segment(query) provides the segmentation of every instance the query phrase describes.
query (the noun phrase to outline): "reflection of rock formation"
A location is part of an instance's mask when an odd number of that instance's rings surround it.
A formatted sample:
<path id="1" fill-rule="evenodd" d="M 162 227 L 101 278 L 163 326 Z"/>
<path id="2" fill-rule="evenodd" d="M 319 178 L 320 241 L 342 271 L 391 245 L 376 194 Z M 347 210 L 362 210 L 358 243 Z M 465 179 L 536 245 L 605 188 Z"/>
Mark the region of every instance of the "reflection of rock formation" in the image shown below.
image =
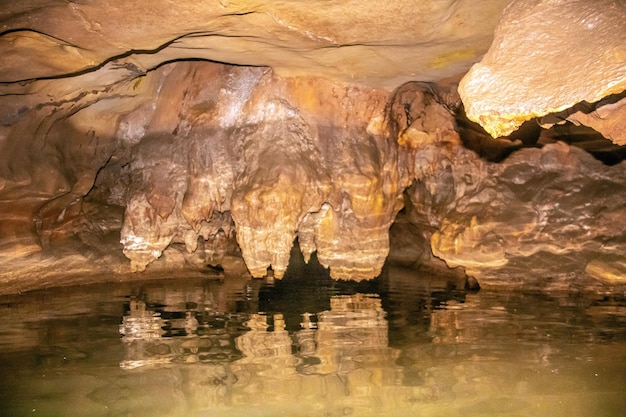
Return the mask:
<path id="1" fill-rule="evenodd" d="M 239 357 L 240 353 L 235 348 L 234 338 L 239 334 L 239 316 L 231 315 L 228 321 L 216 309 L 225 306 L 222 302 L 219 292 L 210 291 L 202 286 L 187 288 L 183 291 L 158 287 L 152 288 L 148 286 L 142 290 L 142 298 L 159 307 L 147 308 L 146 302 L 133 298 L 120 326 L 125 355 L 119 366 L 126 370 L 141 367 L 150 367 L 175 363 L 199 363 L 208 364 L 216 362 L 229 361 Z"/>
<path id="2" fill-rule="evenodd" d="M 267 414 L 308 416 L 349 414 L 362 416 L 395 415 L 418 415 L 425 410 L 435 415 L 447 406 L 457 415 L 460 405 L 470 405 L 502 396 L 518 398 L 517 387 L 530 384 L 540 389 L 545 388 L 546 378 L 584 365 L 587 371 L 596 367 L 578 356 L 581 351 L 573 347 L 572 341 L 583 342 L 579 346 L 584 353 L 597 341 L 620 341 L 624 336 L 614 321 L 623 319 L 622 309 L 570 298 L 538 301 L 527 294 L 497 295 L 479 292 L 460 299 L 446 299 L 422 314 L 430 331 L 409 339 L 394 339 L 394 348 L 390 348 L 387 334 L 388 324 L 379 297 L 370 295 L 335 296 L 330 301 L 330 309 L 315 314 L 307 313 L 302 316 L 302 330 L 290 334 L 286 331 L 282 314 L 251 314 L 244 317 L 222 314 L 223 327 L 208 329 L 199 314 L 197 331 L 186 335 L 171 331 L 172 336 L 144 341 L 144 362 L 123 362 L 123 367 L 145 365 L 124 375 L 133 381 L 156 375 L 165 382 L 167 398 L 179 398 L 181 409 L 199 414 L 249 415 L 251 409 L 262 409 Z M 171 306 L 161 314 L 179 317 L 178 326 L 183 327 L 186 316 Z M 619 344 L 608 343 L 598 348 L 605 353 L 618 348 Z M 407 331 L 416 331 L 421 327 L 414 322 L 406 325 Z M 181 306 L 179 295 L 174 293 L 170 300 Z M 395 310 L 404 308 L 387 299 Z M 525 398 L 527 391 L 522 388 L 519 394 Z"/>
<path id="3" fill-rule="evenodd" d="M 304 329 L 298 333 L 298 338 L 304 346 L 306 355 L 318 359 L 320 363 L 302 367 L 302 372 L 306 374 L 312 373 L 327 374 L 336 372 L 346 377 L 350 386 L 368 385 L 373 382 L 371 378 L 375 379 L 376 383 L 385 384 L 393 383 L 397 377 L 392 364 L 395 358 L 395 352 L 388 347 L 388 328 L 384 310 L 381 307 L 380 299 L 376 296 L 357 294 L 353 296 L 336 296 L 331 298 L 331 309 L 317 314 L 317 330 Z M 315 349 L 311 351 L 312 340 L 315 344 Z M 307 324 L 306 317 L 303 323 Z"/>
<path id="4" fill-rule="evenodd" d="M 393 364 L 397 353 L 388 347 L 387 324 L 378 296 L 356 294 L 352 296 L 335 296 L 331 298 L 331 309 L 317 314 L 317 321 L 309 313 L 303 314 L 302 327 L 294 336 L 298 353 L 292 354 L 292 340 L 284 329 L 284 323 L 280 314 L 273 316 L 273 331 L 268 331 L 267 315 L 252 315 L 247 324 L 251 329 L 237 339 L 237 346 L 245 356 L 231 365 L 238 381 L 233 385 L 232 404 L 261 403 L 269 407 L 276 405 L 287 411 L 304 401 L 313 404 L 323 403 L 328 409 L 351 410 L 357 415 L 378 406 L 384 401 L 379 390 L 389 390 L 401 380 L 398 367 Z"/>
<path id="5" fill-rule="evenodd" d="M 123 321 L 119 328 L 123 341 L 142 340 L 156 338 L 160 338 L 164 333 L 163 329 L 164 323 L 160 316 L 160 314 L 150 310 L 146 310 L 146 305 L 144 301 L 131 300 L 128 314 L 123 317 Z"/>
<path id="6" fill-rule="evenodd" d="M 126 358 L 120 365 L 124 369 L 179 365 L 178 371 L 183 379 L 182 384 L 196 410 L 209 410 L 217 406 L 242 407 L 261 405 L 267 410 L 291 410 L 296 415 L 310 415 L 301 411 L 302 403 L 313 404 L 320 409 L 360 415 L 397 401 L 411 405 L 419 398 L 426 398 L 431 392 L 421 387 L 402 387 L 401 368 L 395 364 L 397 351 L 388 347 L 387 323 L 380 299 L 372 295 L 356 294 L 351 296 L 336 296 L 331 298 L 331 309 L 314 315 L 308 313 L 303 316 L 302 329 L 292 336 L 286 330 L 282 314 L 251 314 L 244 323 L 224 323 L 226 332 L 204 328 L 203 320 L 199 320 L 197 332 L 186 336 L 163 337 L 158 339 L 142 340 L 142 344 L 125 342 Z M 245 324 L 248 330 L 241 333 L 240 324 Z M 145 311 L 141 316 L 153 315 Z M 213 352 L 211 359 L 206 358 Z"/>
<path id="7" fill-rule="evenodd" d="M 246 332 L 236 340 L 236 346 L 244 355 L 247 360 L 253 361 L 286 356 L 292 355 L 291 344 L 291 340 L 285 328 L 284 320 L 281 313 L 273 315 L 273 331 L 268 331 L 267 315 L 263 314 L 252 314 L 249 319 L 243 324 L 251 330 Z"/>
<path id="8" fill-rule="evenodd" d="M 163 327 L 165 324 L 161 318 L 159 313 L 146 309 L 146 305 L 144 301 L 131 300 L 128 314 L 124 316 L 119 329 L 124 345 L 126 358 L 120 362 L 120 367 L 124 369 L 132 369 L 140 366 L 161 364 L 170 362 L 169 349 L 167 344 L 160 341 L 164 332 Z"/>
<path id="9" fill-rule="evenodd" d="M 274 314 L 272 318 L 273 322 L 271 330 L 267 321 L 268 317 L 264 314 L 252 314 L 244 324 L 250 329 L 236 339 L 236 346 L 244 357 L 232 363 L 231 368 L 237 381 L 234 385 L 231 398 L 232 404 L 269 404 L 273 405 L 287 403 L 297 396 L 298 391 L 302 389 L 301 380 L 297 377 L 296 366 L 299 361 L 292 353 L 292 339 L 286 330 L 282 314 Z"/>
<path id="10" fill-rule="evenodd" d="M 432 415 L 480 415 L 493 400 L 497 407 L 487 409 L 490 415 L 536 415 L 537 408 L 522 406 L 514 413 L 508 405 L 520 400 L 545 404 L 546 390 L 558 411 L 561 399 L 586 393 L 580 404 L 592 397 L 597 405 L 609 398 L 613 404 L 624 404 L 623 381 L 624 357 L 624 326 L 626 314 L 622 299 L 565 295 L 561 298 L 515 293 L 480 292 L 460 298 L 444 298 L 427 310 L 409 286 L 393 290 L 405 294 L 405 300 L 358 295 L 337 297 L 318 315 L 306 314 L 302 317 L 303 329 L 285 336 L 280 314 L 245 316 L 232 306 L 227 312 L 200 313 L 215 305 L 221 285 L 210 284 L 205 287 L 170 288 L 144 282 L 141 292 L 135 284 L 132 294 L 144 294 L 145 311 L 137 301 L 130 310 L 119 301 L 128 292 L 111 294 L 111 286 L 73 288 L 1 298 L 4 310 L 1 342 L 5 369 L 19 368 L 18 377 L 1 381 L 6 400 L 1 404 L 10 415 L 28 415 L 36 399 L 37 411 L 45 415 L 75 415 L 78 404 L 82 415 L 100 415 L 104 409 L 109 415 L 252 415 L 256 414 L 307 417 L 353 415 L 362 417 Z M 111 314 L 150 318 L 150 310 L 161 313 L 167 333 L 162 337 L 144 340 L 143 365 L 124 373 L 111 367 L 132 344 L 118 340 L 112 332 Z M 389 344 L 382 330 L 387 327 L 381 303 L 392 318 L 408 313 L 410 320 L 401 327 L 409 338 L 399 337 L 398 327 L 391 324 Z M 368 333 L 374 338 L 372 344 L 356 336 Z M 342 284 L 326 281 L 335 290 L 347 288 Z M 338 358 L 330 371 L 328 356 Z M 300 300 L 300 287 L 291 296 Z M 246 352 L 245 358 L 235 346 L 240 345 Z M 603 415 L 607 413 L 589 412 L 584 415 Z M 295 315 L 297 307 L 285 310 Z"/>

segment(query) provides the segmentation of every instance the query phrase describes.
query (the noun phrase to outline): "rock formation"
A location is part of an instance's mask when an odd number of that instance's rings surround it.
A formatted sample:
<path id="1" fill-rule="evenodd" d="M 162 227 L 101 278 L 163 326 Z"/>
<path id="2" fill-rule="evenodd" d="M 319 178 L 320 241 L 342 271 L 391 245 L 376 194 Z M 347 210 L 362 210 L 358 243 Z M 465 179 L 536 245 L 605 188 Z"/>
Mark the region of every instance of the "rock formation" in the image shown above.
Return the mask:
<path id="1" fill-rule="evenodd" d="M 280 278 L 288 265 L 290 251 L 296 236 L 307 259 L 315 250 L 321 263 L 330 268 L 334 277 L 372 278 L 380 272 L 388 251 L 387 231 L 400 207 L 398 201 L 402 191 L 397 166 L 397 145 L 381 132 L 367 132 L 370 121 L 383 114 L 387 92 L 319 79 L 299 78 L 286 80 L 276 77 L 267 69 L 222 66 L 208 63 L 178 63 L 159 83 L 166 111 L 157 106 L 146 129 L 139 124 L 146 122 L 139 116 L 127 115 L 124 127 L 128 132 L 144 130 L 142 138 L 132 149 L 129 164 L 131 182 L 121 241 L 134 269 L 142 270 L 173 242 L 184 243 L 188 252 L 197 251 L 199 238 L 214 240 L 217 235 L 230 236 L 235 232 L 244 259 L 253 276 L 263 277 L 271 266 L 276 277 Z M 173 124 L 164 127 L 161 121 L 173 104 L 179 115 Z M 177 92 L 177 96 L 169 96 L 169 90 Z M 203 87 L 192 89 L 199 81 Z"/>
<path id="2" fill-rule="evenodd" d="M 150 3 L 150 14 L 139 3 L 65 4 L 32 9 L 15 3 L 2 12 L 0 83 L 0 262 L 6 266 L 3 292 L 79 281 L 59 277 L 64 274 L 123 277 L 134 271 L 148 275 L 163 271 L 209 271 L 222 267 L 225 274 L 283 277 L 295 242 L 307 262 L 312 255 L 338 279 L 370 279 L 379 275 L 392 247 L 399 252 L 388 258 L 411 268 L 428 262 L 463 268 L 483 285 L 619 285 L 626 280 L 623 147 L 625 68 L 623 19 L 626 13 L 621 1 L 511 1 L 502 15 L 493 44 L 479 64 L 506 1 L 427 2 L 407 11 L 400 2 L 327 5 L 323 2 L 293 3 L 210 2 L 202 7 L 189 1 L 174 7 Z M 575 146 L 571 136 L 558 133 L 562 123 L 591 126 L 615 143 L 610 167 Z M 508 134 L 527 121 L 517 136 L 492 139 L 464 113 L 496 137 Z M 580 32 L 594 40 L 580 47 Z M 31 283 L 19 284 L 25 274 L 34 275 Z M 341 19 L 354 18 L 350 27 Z"/>
<path id="3" fill-rule="evenodd" d="M 398 90 L 392 112 L 400 121 L 397 125 L 412 124 L 397 134 L 399 144 L 407 144 L 412 184 L 406 193 L 411 211 L 410 222 L 418 226 L 425 238 L 430 241 L 433 254 L 452 267 L 461 266 L 471 275 L 488 285 L 515 285 L 510 278 L 523 275 L 523 285 L 533 284 L 562 286 L 568 277 L 579 276 L 584 271 L 602 281 L 614 283 L 620 281 L 626 260 L 622 254 L 626 227 L 626 209 L 624 162 L 609 168 L 584 151 L 561 142 L 546 144 L 542 149 L 530 148 L 519 150 L 500 163 L 489 163 L 461 145 L 457 127 L 446 106 L 446 97 L 417 83 L 409 83 Z M 437 127 L 426 130 L 431 134 L 415 129 L 415 125 Z M 411 150 L 409 137 L 415 138 L 415 150 Z M 525 271 L 532 270 L 539 276 L 529 276 Z M 455 102 L 454 98 L 447 97 L 448 105 Z M 595 203 L 588 200 L 592 195 Z"/>
<path id="4" fill-rule="evenodd" d="M 471 68 L 458 87 L 470 119 L 478 122 L 494 137 L 509 135 L 527 120 L 565 111 L 581 103 L 597 103 L 607 96 L 622 93 L 626 88 L 626 32 L 623 23 L 626 18 L 626 4 L 621 1 L 606 0 L 593 2 L 585 0 L 564 1 L 535 0 L 531 1 L 513 1 L 503 12 L 491 47 L 482 60 Z M 620 108 L 608 105 L 600 119 L 609 117 L 623 120 L 623 112 L 608 116 Z M 606 135 L 620 144 L 626 143 L 623 135 Z M 587 122 L 604 133 L 601 123 Z M 586 117 L 575 117 L 576 122 L 585 124 Z M 584 113 L 594 111 L 596 106 L 589 106 Z"/>

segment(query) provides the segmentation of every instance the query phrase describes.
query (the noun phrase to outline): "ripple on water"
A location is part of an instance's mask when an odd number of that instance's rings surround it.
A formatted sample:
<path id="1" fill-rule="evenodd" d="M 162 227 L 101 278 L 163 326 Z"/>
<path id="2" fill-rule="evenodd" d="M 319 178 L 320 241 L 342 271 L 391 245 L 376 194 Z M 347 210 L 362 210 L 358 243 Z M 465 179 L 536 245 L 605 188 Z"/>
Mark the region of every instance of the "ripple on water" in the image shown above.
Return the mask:
<path id="1" fill-rule="evenodd" d="M 562 298 L 538 294 L 465 293 L 444 279 L 388 275 L 367 283 L 334 282 L 319 270 L 267 284 L 257 281 L 178 280 L 69 288 L 2 297 L 0 321 L 0 392 L 1 416 L 49 415 L 254 416 L 280 415 L 299 416 L 371 416 L 404 415 L 437 416 L 561 416 L 620 415 L 626 407 L 626 306 L 616 300 L 598 300 L 565 293 Z"/>

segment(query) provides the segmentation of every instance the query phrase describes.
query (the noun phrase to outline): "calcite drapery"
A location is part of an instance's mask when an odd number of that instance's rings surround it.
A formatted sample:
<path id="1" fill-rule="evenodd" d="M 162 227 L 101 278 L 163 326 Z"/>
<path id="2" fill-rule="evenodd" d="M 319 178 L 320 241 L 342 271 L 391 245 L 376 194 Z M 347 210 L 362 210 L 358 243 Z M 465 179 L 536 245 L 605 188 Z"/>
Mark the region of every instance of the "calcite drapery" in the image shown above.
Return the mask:
<path id="1" fill-rule="evenodd" d="M 138 130 L 142 135 L 134 147 L 130 162 L 131 182 L 121 239 L 126 256 L 130 258 L 132 270 L 142 270 L 157 257 L 173 242 L 183 242 L 190 253 L 197 251 L 199 237 L 204 241 L 219 242 L 232 234 L 233 226 L 229 216 L 222 214 L 230 209 L 231 192 L 235 171 L 232 165 L 233 155 L 225 142 L 226 134 L 221 128 L 229 120 L 231 108 L 241 104 L 231 98 L 233 88 L 229 83 L 233 77 L 226 66 L 190 63 L 172 66 L 152 75 L 157 80 L 146 83 L 146 88 L 154 89 L 155 105 L 148 117 L 143 106 L 127 114 L 118 134 L 127 136 Z M 263 69 L 243 69 L 241 80 L 253 81 L 262 75 Z M 246 90 L 240 85 L 236 85 L 237 94 L 246 94 Z M 219 101 L 223 107 L 209 115 L 207 110 L 216 109 Z M 213 253 L 207 253 L 202 257 L 213 258 Z M 219 258 L 210 263 L 219 263 Z"/>
<path id="2" fill-rule="evenodd" d="M 401 204 L 400 196 L 404 187 L 398 167 L 398 146 L 376 122 L 383 116 L 388 92 L 319 80 L 276 78 L 265 68 L 226 67 L 205 63 L 180 63 L 163 74 L 161 82 L 146 85 L 159 85 L 154 114 L 146 119 L 142 106 L 137 108 L 138 116 L 126 115 L 123 127 L 126 132 L 142 131 L 143 137 L 133 148 L 130 164 L 131 184 L 121 241 L 134 269 L 142 270 L 172 242 L 184 242 L 189 252 L 196 251 L 198 238 L 206 240 L 219 233 L 231 234 L 222 215 L 232 214 L 234 230 L 245 261 L 253 276 L 264 276 L 271 265 L 277 279 L 282 276 L 288 264 L 290 251 L 296 236 L 307 259 L 316 250 L 320 261 L 337 278 L 368 279 L 379 274 L 388 253 L 388 230 Z M 181 87 L 202 81 L 204 72 L 213 78 L 199 89 Z M 177 118 L 163 111 L 161 105 L 179 109 Z M 170 94 L 174 82 L 178 94 Z"/>
<path id="3" fill-rule="evenodd" d="M 410 82 L 395 92 L 389 104 L 386 92 L 333 83 L 323 84 L 305 79 L 281 80 L 262 69 L 229 68 L 217 86 L 205 87 L 219 90 L 220 100 L 205 102 L 208 93 L 197 93 L 198 100 L 180 101 L 182 119 L 177 127 L 170 126 L 178 140 L 153 155 L 153 160 L 178 154 L 189 155 L 191 162 L 172 163 L 159 180 L 141 161 L 143 149 L 158 147 L 159 139 L 147 134 L 135 148 L 131 168 L 137 168 L 138 176 L 133 182 L 140 188 L 131 192 L 122 237 L 126 253 L 138 270 L 157 257 L 171 241 L 186 241 L 189 252 L 196 250 L 195 241 L 201 234 L 206 241 L 208 234 L 199 231 L 206 226 L 215 234 L 219 229 L 213 223 L 214 207 L 219 212 L 231 212 L 238 241 L 249 269 L 254 276 L 263 276 L 270 265 L 279 279 L 285 271 L 293 241 L 297 237 L 306 260 L 316 250 L 318 259 L 337 278 L 361 279 L 377 276 L 388 253 L 388 230 L 402 204 L 401 194 L 413 178 L 426 181 L 433 172 L 448 172 L 428 158 L 429 146 L 461 147 L 449 107 L 457 104 L 456 97 L 443 95 L 434 85 Z M 192 121 L 185 118 L 188 108 L 200 108 L 206 111 L 200 119 Z M 431 189 L 438 199 L 455 199 L 440 189 Z M 154 187 L 166 187 L 151 200 L 149 196 Z M 191 138 L 188 146 L 181 136 Z M 151 242 L 147 247 L 137 242 Z M 196 65 L 195 72 L 204 70 Z"/>
<path id="4" fill-rule="evenodd" d="M 180 105 L 182 120 L 169 129 L 192 140 L 187 144 L 178 138 L 176 146 L 193 146 L 179 152 L 191 159 L 175 186 L 180 194 L 152 201 L 157 227 L 150 224 L 146 240 L 160 241 L 149 233 L 165 236 L 167 242 L 183 240 L 192 251 L 194 239 L 231 232 L 223 218 L 215 219 L 214 214 L 231 212 L 243 256 L 254 276 L 263 276 L 270 265 L 279 278 L 287 267 L 289 251 L 295 236 L 306 259 L 314 250 L 336 278 L 365 278 L 377 275 L 388 252 L 388 228 L 402 204 L 398 197 L 414 181 L 407 194 L 417 216 L 411 218 L 431 241 L 432 252 L 452 266 L 462 266 L 486 285 L 510 285 L 505 269 L 515 272 L 528 262 L 535 262 L 534 270 L 549 273 L 551 263 L 567 258 L 568 269 L 586 273 L 603 280 L 615 280 L 607 257 L 622 263 L 624 189 L 622 166 L 607 168 L 584 152 L 561 143 L 517 152 L 501 163 L 489 163 L 462 146 L 451 112 L 458 102 L 455 96 L 427 83 L 407 83 L 392 94 L 335 83 L 320 84 L 319 80 L 274 78 L 267 70 L 225 67 L 221 73 L 220 100 L 207 99 L 216 88 L 215 84 Z M 138 180 L 144 192 L 176 177 L 177 164 L 172 164 L 166 181 Z M 147 134 L 134 149 L 138 159 L 143 149 L 156 139 Z M 125 230 L 144 215 L 127 209 Z M 175 199 L 174 210 L 169 216 L 173 228 L 159 229 L 159 221 L 167 216 Z M 194 68 L 195 75 L 211 68 L 186 64 L 171 72 Z M 126 252 L 131 258 L 146 255 L 127 244 Z M 593 195 L 600 206 L 589 204 L 585 196 Z M 174 146 L 156 154 L 175 155 Z M 141 262 L 150 262 L 158 253 L 148 254 Z M 150 170 L 141 169 L 142 179 Z"/>
<path id="5" fill-rule="evenodd" d="M 582 0 L 514 0 L 504 11 L 494 36 L 494 40 L 489 50 L 480 63 L 475 64 L 464 77 L 459 86 L 459 91 L 469 118 L 479 123 L 494 137 L 509 135 L 525 121 L 533 118 L 563 111 L 581 102 L 594 103 L 609 95 L 622 93 L 626 88 L 626 6 L 623 1 L 607 0 L 594 1 Z M 624 143 L 622 138 L 615 143 Z"/>
<path id="6" fill-rule="evenodd" d="M 299 225 L 308 213 L 319 211 L 328 194 L 324 189 L 329 181 L 316 146 L 306 123 L 296 109 L 284 100 L 261 101 L 235 132 L 242 157 L 241 171 L 233 185 L 232 215 L 236 225 L 237 238 L 248 267 L 253 276 L 264 276 L 270 264 L 277 279 L 282 277 L 288 265 L 290 253 Z"/>

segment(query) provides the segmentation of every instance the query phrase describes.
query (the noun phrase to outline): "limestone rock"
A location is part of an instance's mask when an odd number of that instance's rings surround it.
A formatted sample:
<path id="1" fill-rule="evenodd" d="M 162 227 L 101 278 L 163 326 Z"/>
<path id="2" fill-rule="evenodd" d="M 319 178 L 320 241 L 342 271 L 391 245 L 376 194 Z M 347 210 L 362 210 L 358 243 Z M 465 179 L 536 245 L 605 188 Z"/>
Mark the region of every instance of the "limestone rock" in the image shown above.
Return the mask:
<path id="1" fill-rule="evenodd" d="M 626 28 L 623 23 L 626 19 L 626 5 L 623 1 L 607 0 L 596 1 L 580 0 L 514 0 L 503 12 L 490 49 L 480 62 L 474 65 L 460 83 L 459 89 L 468 117 L 479 123 L 494 137 L 508 135 L 529 119 L 563 111 L 581 102 L 596 103 L 606 96 L 620 93 L 626 89 Z"/>
<path id="2" fill-rule="evenodd" d="M 387 92 L 319 80 L 299 79 L 286 80 L 269 79 L 262 81 L 247 106 L 238 128 L 234 132 L 241 154 L 241 166 L 234 184 L 232 211 L 243 256 L 254 276 L 263 276 L 270 265 L 279 279 L 287 266 L 291 247 L 297 235 L 306 260 L 315 250 L 320 264 L 330 268 L 332 277 L 359 279 L 378 276 L 388 252 L 388 229 L 398 209 L 397 202 L 401 193 L 394 154 L 397 150 L 395 143 L 387 141 L 382 132 L 371 134 L 366 129 L 370 121 L 382 113 L 386 102 Z M 276 99 L 267 101 L 268 90 L 274 92 Z"/>
<path id="3" fill-rule="evenodd" d="M 538 280 L 545 279 L 541 274 L 569 271 L 580 276 L 588 260 L 603 254 L 623 259 L 626 200 L 623 193 L 626 183 L 621 165 L 608 168 L 583 151 L 560 142 L 540 149 L 525 149 L 518 151 L 500 164 L 482 162 L 460 147 L 453 151 L 440 149 L 436 160 L 453 160 L 447 171 L 442 170 L 411 188 L 411 200 L 422 211 L 430 214 L 431 224 L 438 226 L 431 239 L 433 253 L 447 262 L 449 266 L 463 266 L 483 284 L 496 285 L 499 280 L 510 280 L 512 275 L 524 275 L 526 284 L 532 282 L 527 272 L 535 271 Z M 448 203 L 442 204 L 440 193 L 430 193 L 429 189 L 445 187 L 450 189 Z M 598 273 L 596 263 L 586 268 L 589 273 Z M 593 196 L 593 203 L 589 202 L 588 196 Z"/>
<path id="4" fill-rule="evenodd" d="M 162 77 L 146 85 L 159 85 L 155 108 L 149 117 L 142 106 L 135 106 L 138 117 L 129 112 L 123 118 L 124 137 L 140 130 L 143 136 L 132 148 L 130 163 L 131 181 L 121 237 L 125 253 L 132 261 L 133 269 L 142 270 L 172 243 L 184 242 L 189 253 L 197 250 L 196 242 L 209 240 L 222 231 L 229 235 L 223 216 L 232 217 L 241 252 L 252 275 L 262 277 L 271 266 L 276 278 L 281 278 L 288 264 L 290 251 L 296 236 L 307 259 L 316 250 L 319 261 L 337 278 L 371 278 L 379 274 L 389 250 L 388 230 L 401 206 L 402 183 L 398 167 L 398 144 L 389 140 L 384 130 L 368 129 L 372 121 L 383 115 L 388 95 L 385 91 L 320 80 L 276 78 L 268 69 L 219 66 L 215 64 L 175 64 L 150 77 Z M 212 77 L 212 81 L 199 88 L 190 85 Z M 163 110 L 173 105 L 179 110 L 177 116 Z"/>
<path id="5" fill-rule="evenodd" d="M 3 29 L 0 38 L 0 98 L 0 251 L 4 288 L 20 289 L 46 285 L 82 282 L 78 275 L 96 273 L 114 280 L 131 270 L 183 274 L 186 269 L 211 273 L 217 265 L 243 276 L 264 276 L 270 267 L 276 279 L 284 275 L 294 241 L 306 260 L 315 256 L 334 278 L 360 280 L 378 276 L 391 248 L 398 251 L 389 258 L 404 267 L 402 275 L 410 276 L 418 264 L 433 262 L 435 256 L 476 276 L 483 286 L 546 281 L 573 282 L 583 276 L 600 285 L 621 286 L 624 260 L 624 162 L 608 167 L 569 145 L 504 138 L 492 143 L 508 145 L 488 162 L 462 145 L 485 132 L 457 126 L 463 115 L 454 80 L 484 53 L 506 0 L 401 2 L 252 1 L 158 2 L 108 0 L 103 2 L 7 3 L 0 13 Z M 570 122 L 592 126 L 616 143 L 623 143 L 624 6 L 620 1 L 536 0 L 530 2 L 513 1 L 503 17 L 491 50 L 464 81 L 461 90 L 468 113 L 501 135 L 527 118 L 543 115 L 545 125 Z M 389 231 L 403 205 L 404 209 L 389 242 Z M 74 278 L 65 277 L 65 269 L 74 270 Z M 27 275 L 30 283 L 18 284 Z"/>
<path id="6" fill-rule="evenodd" d="M 478 4 L 472 0 L 426 1 L 408 5 L 402 0 L 329 2 L 322 0 L 299 2 L 288 1 L 214 0 L 199 2 L 187 0 L 177 2 L 137 0 L 131 3 L 120 0 L 107 0 L 95 3 L 42 1 L 32 8 L 29 3 L 6 2 L 1 13 L 0 55 L 4 57 L 0 66 L 0 82 L 10 82 L 73 75 L 96 70 L 110 62 L 144 71 L 155 68 L 162 63 L 192 58 L 242 65 L 271 66 L 280 76 L 316 76 L 392 89 L 404 82 L 414 79 L 435 80 L 465 72 L 487 49 L 499 16 L 509 0 L 485 0 Z"/>
<path id="7" fill-rule="evenodd" d="M 232 214 L 236 225 L 237 237 L 247 264 L 253 276 L 261 277 L 266 275 L 267 267 L 272 267 L 276 278 L 281 278 L 289 262 L 289 255 L 300 224 L 308 212 L 318 212 L 326 198 L 329 179 L 306 123 L 296 108 L 281 100 L 262 102 L 244 121 L 242 126 L 238 128 L 236 135 L 240 142 L 242 169 L 233 185 Z"/>

